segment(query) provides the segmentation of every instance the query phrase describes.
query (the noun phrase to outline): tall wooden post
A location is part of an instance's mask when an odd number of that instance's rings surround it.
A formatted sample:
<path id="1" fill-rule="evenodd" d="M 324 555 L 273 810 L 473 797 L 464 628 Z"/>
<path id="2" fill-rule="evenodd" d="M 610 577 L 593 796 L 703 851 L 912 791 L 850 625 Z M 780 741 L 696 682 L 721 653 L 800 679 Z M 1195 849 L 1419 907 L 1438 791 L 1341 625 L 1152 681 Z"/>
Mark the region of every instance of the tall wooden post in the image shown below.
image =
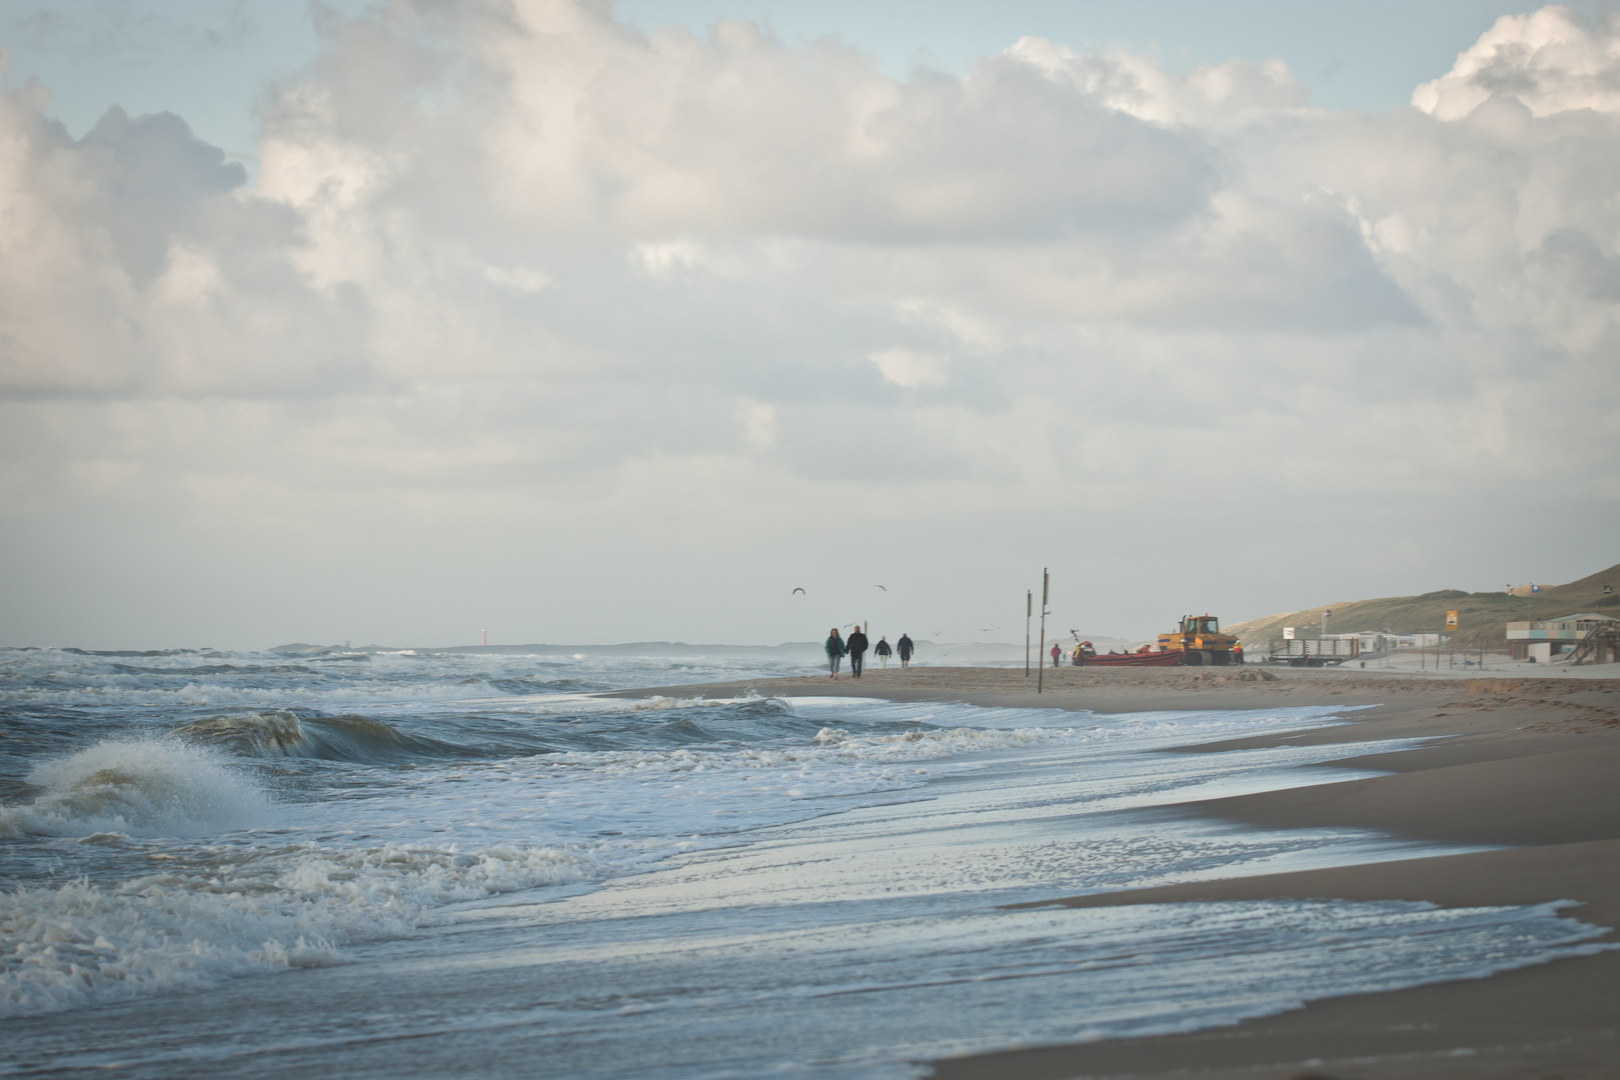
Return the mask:
<path id="1" fill-rule="evenodd" d="M 1026 589 L 1026 678 L 1030 672 L 1030 654 L 1031 632 L 1032 602 L 1032 591 Z"/>
<path id="2" fill-rule="evenodd" d="M 1037 692 L 1041 693 L 1043 689 L 1044 670 L 1045 666 L 1044 627 L 1049 597 L 1049 571 L 1043 567 L 1043 594 L 1042 613 L 1040 623 L 1039 668 Z"/>

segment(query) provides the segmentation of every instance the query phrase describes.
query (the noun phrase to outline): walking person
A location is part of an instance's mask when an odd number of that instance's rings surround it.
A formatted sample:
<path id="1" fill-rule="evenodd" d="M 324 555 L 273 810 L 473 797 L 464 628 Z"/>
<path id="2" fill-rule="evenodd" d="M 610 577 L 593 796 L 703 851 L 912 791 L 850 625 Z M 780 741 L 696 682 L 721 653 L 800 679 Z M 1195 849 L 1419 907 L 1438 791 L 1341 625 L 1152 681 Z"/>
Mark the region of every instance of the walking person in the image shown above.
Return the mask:
<path id="1" fill-rule="evenodd" d="M 886 636 L 880 636 L 880 640 L 873 648 L 874 655 L 879 658 L 881 668 L 886 669 L 888 660 L 892 652 L 892 648 L 886 640 Z"/>
<path id="2" fill-rule="evenodd" d="M 903 633 L 896 643 L 901 669 L 907 668 L 914 649 L 914 644 L 907 634 Z"/>
<path id="3" fill-rule="evenodd" d="M 1062 652 L 1061 646 L 1054 642 L 1050 652 L 1054 668 L 1060 667 Z"/>
<path id="4" fill-rule="evenodd" d="M 850 668 L 853 678 L 860 678 L 862 673 L 864 655 L 869 643 L 866 635 L 858 622 L 846 640 L 846 651 L 850 660 Z"/>
<path id="5" fill-rule="evenodd" d="M 830 677 L 836 679 L 840 669 L 841 662 L 846 650 L 845 642 L 841 639 L 837 628 L 832 628 L 829 638 L 825 641 L 825 648 L 830 668 Z"/>

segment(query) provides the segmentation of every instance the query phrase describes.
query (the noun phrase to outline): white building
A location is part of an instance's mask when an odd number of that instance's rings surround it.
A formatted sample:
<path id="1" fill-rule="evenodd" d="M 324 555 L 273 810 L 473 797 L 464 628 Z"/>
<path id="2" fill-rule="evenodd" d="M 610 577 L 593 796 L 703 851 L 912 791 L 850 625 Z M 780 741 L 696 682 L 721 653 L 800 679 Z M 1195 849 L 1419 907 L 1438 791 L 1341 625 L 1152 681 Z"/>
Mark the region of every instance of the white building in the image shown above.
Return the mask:
<path id="1" fill-rule="evenodd" d="M 1393 652 L 1401 649 L 1434 648 L 1449 642 L 1451 636 L 1438 633 L 1363 632 L 1328 636 L 1337 639 L 1359 639 L 1359 653 L 1363 655 Z"/>

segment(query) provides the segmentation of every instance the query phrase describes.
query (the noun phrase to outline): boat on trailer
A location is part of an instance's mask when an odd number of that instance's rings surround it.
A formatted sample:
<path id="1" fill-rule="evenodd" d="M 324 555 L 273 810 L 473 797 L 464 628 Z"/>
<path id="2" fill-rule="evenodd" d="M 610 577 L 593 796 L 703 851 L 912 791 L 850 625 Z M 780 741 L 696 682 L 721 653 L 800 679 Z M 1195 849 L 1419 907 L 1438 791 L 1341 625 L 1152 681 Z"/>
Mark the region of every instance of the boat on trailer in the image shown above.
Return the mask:
<path id="1" fill-rule="evenodd" d="M 1151 667 L 1174 666 L 1182 663 L 1183 651 L 1179 649 L 1157 651 L 1141 650 L 1135 652 L 1098 654 L 1086 647 L 1090 643 L 1083 643 L 1073 653 L 1071 661 L 1073 666 L 1136 667 Z"/>

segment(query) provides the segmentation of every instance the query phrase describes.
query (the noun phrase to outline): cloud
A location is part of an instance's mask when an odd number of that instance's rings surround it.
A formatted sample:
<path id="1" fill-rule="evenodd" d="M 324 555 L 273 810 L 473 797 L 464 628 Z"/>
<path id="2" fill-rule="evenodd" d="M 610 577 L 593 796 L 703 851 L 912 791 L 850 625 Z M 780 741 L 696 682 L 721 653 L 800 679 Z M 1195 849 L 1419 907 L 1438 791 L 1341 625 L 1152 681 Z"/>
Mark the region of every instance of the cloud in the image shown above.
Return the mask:
<path id="1" fill-rule="evenodd" d="M 132 119 L 114 107 L 78 142 L 41 116 L 48 99 L 27 86 L 0 100 L 0 204 L 0 393 L 16 395 L 87 394 L 98 395 L 311 393 L 353 384 L 365 362 L 359 347 L 366 307 L 362 290 L 352 283 L 317 291 L 293 263 L 299 242 L 299 213 L 286 205 L 239 194 L 246 175 L 217 149 L 195 139 L 183 120 L 169 113 Z"/>
<path id="2" fill-rule="evenodd" d="M 1072 231 L 1158 230 L 1199 212 L 1218 182 L 1213 155 L 1201 140 L 1171 133 L 1117 108 L 1075 80 L 1057 78 L 1016 52 L 986 59 L 965 79 L 922 73 L 902 83 L 881 74 L 869 58 L 831 39 L 796 52 L 751 23 L 719 21 L 706 41 L 674 28 L 648 36 L 611 21 L 600 8 L 557 0 L 534 0 L 501 13 L 484 4 L 445 9 L 410 7 L 392 17 L 379 13 L 342 25 L 318 79 L 283 95 L 268 114 L 260 186 L 270 195 L 343 207 L 363 193 L 408 192 L 417 211 L 436 186 L 484 192 L 477 205 L 433 207 L 457 230 L 492 212 L 506 228 L 633 235 L 655 245 L 706 233 L 921 240 Z"/>
<path id="3" fill-rule="evenodd" d="M 1515 485 L 1565 509 L 1614 505 L 1620 457 L 1612 366 L 1620 314 L 1620 118 L 1605 96 L 1616 33 L 1555 8 L 1502 20 L 1407 107 L 1376 114 L 1321 111 L 1280 62 L 1235 60 L 1179 76 L 1145 58 L 1024 38 L 958 76 L 924 70 L 897 80 L 836 39 L 790 46 L 745 21 L 646 34 L 591 4 L 555 0 L 447 5 L 401 1 L 323 20 L 324 56 L 267 97 L 254 184 L 173 116 L 108 116 L 77 142 L 45 119 L 42 93 L 25 86 L 0 104 L 0 497 L 49 527 L 117 504 L 181 548 L 205 533 L 302 552 L 329 535 L 372 551 L 400 536 L 453 552 L 462 529 L 498 537 L 487 565 L 649 566 L 647 521 L 691 559 L 689 578 L 768 558 L 815 561 L 852 525 L 907 531 L 939 567 L 973 563 L 996 521 L 1039 509 L 1052 534 L 1113 548 L 1106 529 L 1195 513 L 1316 526 L 1347 506 L 1377 507 L 1385 531 L 1439 506 L 1490 506 Z M 1549 470 L 1536 448 L 1563 432 L 1582 431 L 1582 467 Z M 1380 574 L 1381 532 L 1345 555 L 1345 573 Z M 671 611 L 709 610 L 701 594 L 669 583 Z M 1229 558 L 1269 574 L 1259 541 Z"/>
<path id="4" fill-rule="evenodd" d="M 868 358 L 879 370 L 887 382 L 905 388 L 937 385 L 945 381 L 947 358 L 933 356 L 904 348 L 896 347 L 873 353 Z"/>
<path id="5" fill-rule="evenodd" d="M 1460 120 L 1491 99 L 1511 99 L 1524 105 L 1536 118 L 1574 110 L 1588 109 L 1609 114 L 1620 113 L 1620 16 L 1609 15 L 1590 27 L 1568 8 L 1553 6 L 1529 14 L 1502 16 L 1472 47 L 1460 54 L 1450 73 L 1414 89 L 1412 105 L 1443 120 Z"/>
<path id="6" fill-rule="evenodd" d="M 1144 120 L 1165 124 L 1207 127 L 1221 127 L 1255 117 L 1305 108 L 1309 94 L 1279 59 L 1255 63 L 1235 58 L 1215 66 L 1198 67 L 1184 77 L 1171 74 L 1147 59 L 1120 52 L 1078 52 L 1042 38 L 1024 37 L 1003 54 L 1039 70 L 1054 83 L 1071 86 L 1110 109 Z"/>
<path id="7" fill-rule="evenodd" d="M 737 415 L 743 426 L 749 443 L 757 450 L 768 450 L 774 445 L 776 437 L 776 411 L 774 406 L 759 403 L 744 399 L 738 402 Z"/>

